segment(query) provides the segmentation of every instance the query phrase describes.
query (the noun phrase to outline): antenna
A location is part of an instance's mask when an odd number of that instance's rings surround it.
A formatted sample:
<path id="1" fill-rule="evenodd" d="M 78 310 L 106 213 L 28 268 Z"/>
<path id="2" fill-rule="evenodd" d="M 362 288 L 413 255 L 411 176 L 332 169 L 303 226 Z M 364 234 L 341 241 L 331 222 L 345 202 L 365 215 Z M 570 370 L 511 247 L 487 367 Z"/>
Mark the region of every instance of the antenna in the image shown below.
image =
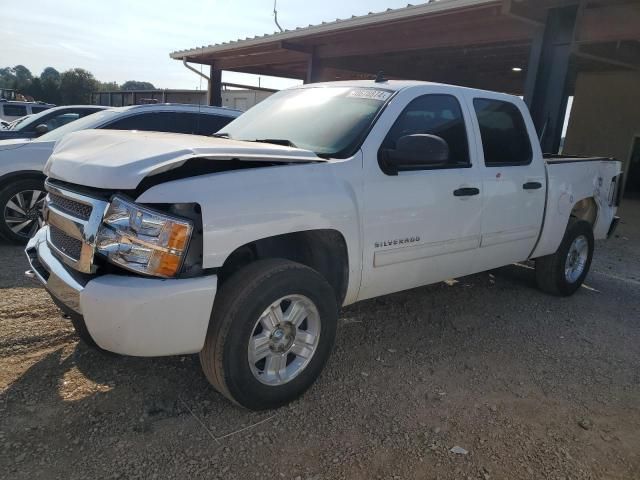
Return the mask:
<path id="1" fill-rule="evenodd" d="M 280 31 L 281 32 L 285 31 L 284 30 L 281 26 L 278 21 L 277 14 L 278 16 L 277 7 L 277 0 L 274 0 L 274 10 L 273 8 L 274 20 L 276 25 Z"/>

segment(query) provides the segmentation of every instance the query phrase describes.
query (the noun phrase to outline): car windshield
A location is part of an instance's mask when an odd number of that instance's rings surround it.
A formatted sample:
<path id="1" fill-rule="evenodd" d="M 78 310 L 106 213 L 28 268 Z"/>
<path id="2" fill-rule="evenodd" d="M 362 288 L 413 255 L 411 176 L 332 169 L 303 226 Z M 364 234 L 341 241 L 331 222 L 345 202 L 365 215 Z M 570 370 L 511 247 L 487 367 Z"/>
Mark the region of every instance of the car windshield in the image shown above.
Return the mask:
<path id="1" fill-rule="evenodd" d="M 237 140 L 265 142 L 293 146 L 312 151 L 321 157 L 345 158 L 353 154 L 360 146 L 365 135 L 388 98 L 392 95 L 391 91 L 375 88 L 333 87 L 308 87 L 285 90 L 273 95 L 257 105 L 225 127 L 218 135 Z"/>
<path id="2" fill-rule="evenodd" d="M 9 123 L 7 128 L 11 130 L 19 130 L 18 126 L 22 127 L 22 126 L 26 121 L 31 119 L 34 115 L 26 115 Z"/>
<path id="3" fill-rule="evenodd" d="M 107 121 L 120 115 L 121 111 L 117 109 L 109 109 L 97 112 L 84 117 L 69 123 L 58 128 L 37 138 L 37 141 L 57 141 L 65 135 L 76 131 L 95 128 L 101 125 Z"/>
<path id="4" fill-rule="evenodd" d="M 26 131 L 34 128 L 39 124 L 39 120 L 46 115 L 51 113 L 51 109 L 46 109 L 39 113 L 35 114 L 28 115 L 11 123 L 11 129 L 15 131 Z"/>

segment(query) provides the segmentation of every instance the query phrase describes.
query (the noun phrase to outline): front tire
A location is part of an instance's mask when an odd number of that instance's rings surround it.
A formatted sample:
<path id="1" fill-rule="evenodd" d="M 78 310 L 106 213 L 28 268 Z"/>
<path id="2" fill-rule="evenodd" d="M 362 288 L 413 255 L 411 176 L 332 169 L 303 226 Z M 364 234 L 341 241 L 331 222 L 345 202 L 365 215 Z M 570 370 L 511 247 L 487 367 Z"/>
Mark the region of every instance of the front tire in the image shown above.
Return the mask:
<path id="1" fill-rule="evenodd" d="M 15 243 L 26 243 L 42 225 L 42 209 L 46 195 L 42 180 L 35 178 L 24 178 L 15 180 L 3 187 L 0 191 L 0 237 Z"/>
<path id="2" fill-rule="evenodd" d="M 587 221 L 571 220 L 559 248 L 554 254 L 535 259 L 536 280 L 539 288 L 545 292 L 560 296 L 569 296 L 575 293 L 583 283 L 589 271 L 594 251 L 594 239 L 591 225 Z"/>
<path id="3" fill-rule="evenodd" d="M 315 382 L 329 357 L 335 340 L 338 308 L 334 291 L 325 279 L 316 271 L 301 264 L 281 259 L 259 260 L 241 269 L 222 285 L 216 298 L 205 343 L 200 355 L 201 365 L 208 380 L 217 390 L 234 402 L 248 409 L 257 410 L 276 408 L 286 404 L 300 396 Z"/>

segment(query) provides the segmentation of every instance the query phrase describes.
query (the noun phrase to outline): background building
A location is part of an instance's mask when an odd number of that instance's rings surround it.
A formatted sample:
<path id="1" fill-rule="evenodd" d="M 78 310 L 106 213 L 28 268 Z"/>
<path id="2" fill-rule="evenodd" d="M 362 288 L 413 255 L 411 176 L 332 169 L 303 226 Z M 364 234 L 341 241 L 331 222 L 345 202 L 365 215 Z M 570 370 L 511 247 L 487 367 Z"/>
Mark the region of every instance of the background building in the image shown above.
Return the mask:
<path id="1" fill-rule="evenodd" d="M 175 103 L 207 105 L 207 91 L 201 90 L 168 90 L 156 89 L 155 90 L 121 91 L 92 92 L 91 97 L 91 104 L 110 106 L 124 106 L 148 103 Z M 235 89 L 227 88 L 222 90 L 221 105 L 227 107 L 244 111 L 268 97 L 275 90 L 263 89 Z"/>

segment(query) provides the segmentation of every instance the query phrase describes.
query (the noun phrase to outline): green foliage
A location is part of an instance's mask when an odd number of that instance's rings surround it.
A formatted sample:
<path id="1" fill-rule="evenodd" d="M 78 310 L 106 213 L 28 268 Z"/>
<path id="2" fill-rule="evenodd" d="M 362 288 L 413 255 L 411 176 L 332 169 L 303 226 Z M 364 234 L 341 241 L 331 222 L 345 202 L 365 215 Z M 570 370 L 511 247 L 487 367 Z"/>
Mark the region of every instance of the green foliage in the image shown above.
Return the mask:
<path id="1" fill-rule="evenodd" d="M 151 90 L 155 89 L 154 85 L 149 82 L 130 80 L 121 85 L 121 89 L 125 91 L 138 90 Z"/>
<path id="2" fill-rule="evenodd" d="M 71 104 L 85 104 L 91 102 L 90 93 L 97 91 L 137 90 L 148 90 L 155 89 L 154 85 L 149 82 L 130 80 L 119 86 L 116 82 L 100 82 L 88 71 L 81 68 L 75 68 L 61 73 L 53 67 L 46 67 L 39 76 L 34 76 L 29 69 L 22 65 L 0 68 L 0 88 L 14 89 L 17 93 L 32 97 L 37 100 L 58 105 Z"/>
<path id="3" fill-rule="evenodd" d="M 61 98 L 63 104 L 81 104 L 90 102 L 90 94 L 97 89 L 98 83 L 94 76 L 86 70 L 79 68 L 75 68 L 64 72 L 60 75 L 60 87 L 59 87 Z"/>
<path id="4" fill-rule="evenodd" d="M 101 92 L 116 91 L 120 90 L 120 86 L 115 82 L 99 82 L 99 84 L 97 90 Z"/>

